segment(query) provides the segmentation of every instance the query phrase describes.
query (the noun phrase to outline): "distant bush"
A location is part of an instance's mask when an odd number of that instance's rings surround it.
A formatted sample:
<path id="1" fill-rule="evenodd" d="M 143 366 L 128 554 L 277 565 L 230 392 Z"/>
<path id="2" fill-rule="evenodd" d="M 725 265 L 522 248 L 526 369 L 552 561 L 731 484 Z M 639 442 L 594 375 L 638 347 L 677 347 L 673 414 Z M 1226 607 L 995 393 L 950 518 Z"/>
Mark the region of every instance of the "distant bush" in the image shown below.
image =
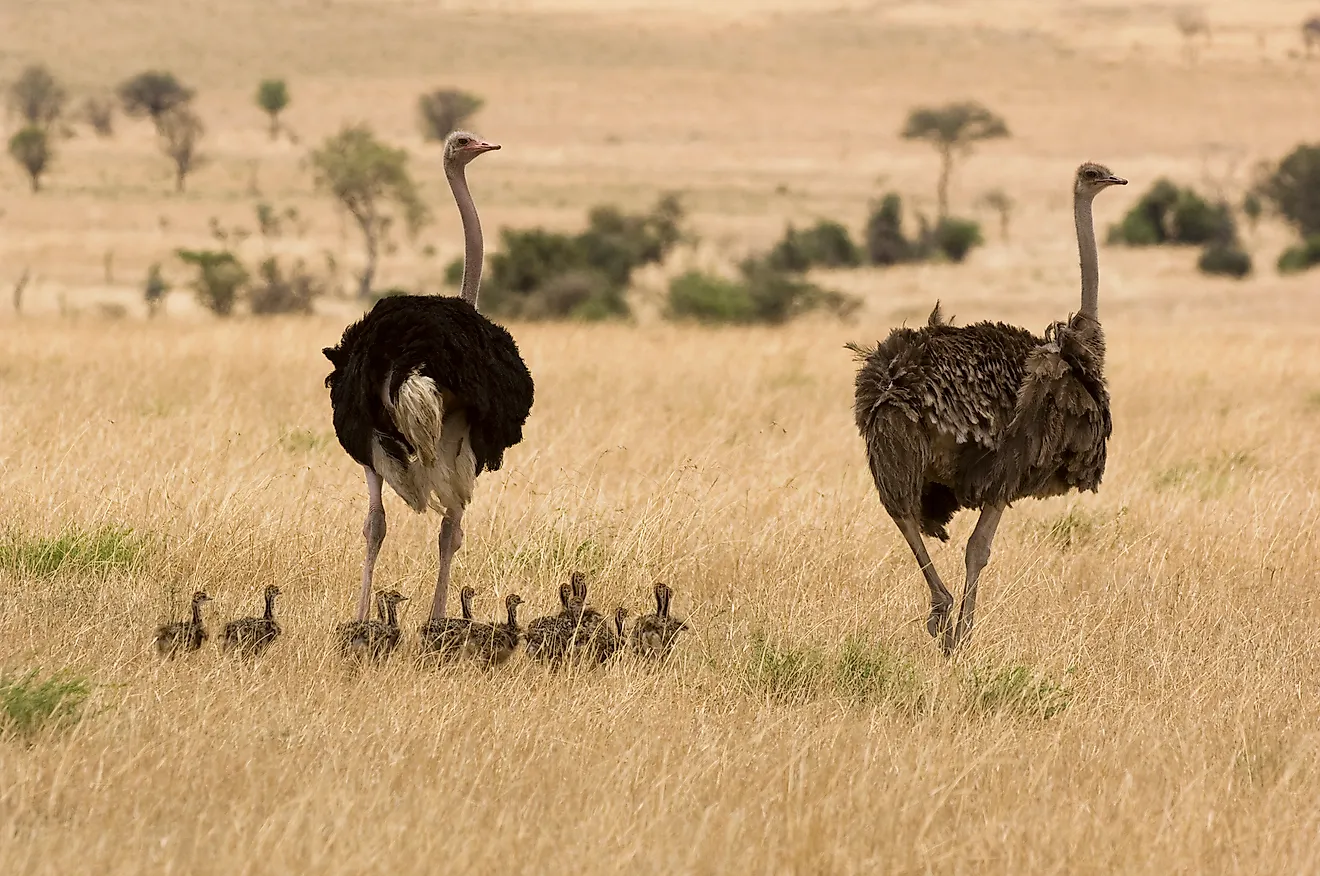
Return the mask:
<path id="1" fill-rule="evenodd" d="M 438 89 L 420 96 L 418 103 L 419 119 L 424 140 L 442 141 L 452 132 L 461 128 L 485 103 L 482 99 L 469 93 L 454 89 Z"/>
<path id="2" fill-rule="evenodd" d="M 682 208 L 675 196 L 664 196 L 648 213 L 628 214 L 608 205 L 591 209 L 586 230 L 572 236 L 539 228 L 502 230 L 500 250 L 490 255 L 482 295 L 486 308 L 497 315 L 528 319 L 582 318 L 596 319 L 629 314 L 625 293 L 634 271 L 642 265 L 660 262 L 682 238 Z M 446 281 L 456 285 L 463 270 L 459 261 L 446 270 Z"/>
<path id="3" fill-rule="evenodd" d="M 941 253 L 954 263 L 962 263 L 972 248 L 984 243 L 979 223 L 974 221 L 955 217 L 945 217 L 939 221 L 930 233 L 927 247 Z"/>
<path id="4" fill-rule="evenodd" d="M 63 115 L 68 92 L 45 65 L 35 64 L 26 67 L 8 89 L 8 109 L 20 118 L 25 127 L 37 128 L 49 132 Z"/>
<path id="5" fill-rule="evenodd" d="M 170 72 L 154 70 L 141 73 L 123 82 L 118 88 L 118 94 L 125 113 L 134 117 L 148 116 L 159 127 L 162 117 L 168 112 L 184 105 L 192 99 L 195 91 L 184 86 Z"/>
<path id="6" fill-rule="evenodd" d="M 861 263 L 861 253 L 846 227 L 835 221 L 821 219 L 813 226 L 800 231 L 789 225 L 783 237 L 768 253 L 767 260 L 770 265 L 781 270 L 794 271 L 805 271 L 815 267 L 855 267 Z"/>
<path id="7" fill-rule="evenodd" d="M 1226 275 L 1241 279 L 1251 273 L 1252 263 L 1250 255 L 1235 242 L 1212 242 L 1205 247 L 1197 263 L 1198 269 L 1203 273 L 1215 275 Z"/>
<path id="8" fill-rule="evenodd" d="M 88 97 L 83 101 L 81 113 L 82 117 L 98 137 L 108 138 L 114 135 L 114 104 L 110 97 L 94 95 Z"/>
<path id="9" fill-rule="evenodd" d="M 1308 270 L 1320 263 L 1320 232 L 1307 237 L 1299 244 L 1288 248 L 1280 256 L 1277 263 L 1277 270 L 1282 274 L 1295 273 Z"/>
<path id="10" fill-rule="evenodd" d="M 187 105 L 180 105 L 165 112 L 157 120 L 159 148 L 174 163 L 176 192 L 181 193 L 185 190 L 186 179 L 189 174 L 203 164 L 205 160 L 200 151 L 200 142 L 205 132 L 205 127 L 200 118 Z"/>
<path id="11" fill-rule="evenodd" d="M 741 283 L 691 270 L 673 279 L 669 288 L 667 316 L 674 319 L 690 319 L 709 324 L 729 323 L 734 324 L 762 323 L 780 324 L 811 310 L 824 309 L 843 315 L 850 313 L 860 304 L 855 299 L 812 283 L 799 273 L 780 269 L 763 257 L 746 259 L 740 266 Z"/>
<path id="12" fill-rule="evenodd" d="M 1177 244 L 1203 244 L 1237 238 L 1236 224 L 1230 207 L 1224 203 L 1211 203 L 1189 188 L 1183 188 L 1166 179 L 1159 179 L 1117 224 L 1110 227 L 1107 236 L 1109 242 L 1134 246 Z"/>
<path id="13" fill-rule="evenodd" d="M 200 304 L 222 318 L 231 315 L 249 278 L 249 272 L 232 252 L 221 250 L 197 250 L 180 249 L 175 252 L 179 259 L 198 270 L 192 285 Z"/>
<path id="14" fill-rule="evenodd" d="M 902 226 L 902 197 L 895 193 L 888 193 L 878 202 L 873 205 L 865 230 L 865 245 L 867 258 L 870 264 L 880 266 L 894 265 L 912 260 L 914 256 L 914 246 L 905 236 Z"/>
<path id="15" fill-rule="evenodd" d="M 48 169 L 54 154 L 52 138 L 48 130 L 35 126 L 28 126 L 19 131 L 9 140 L 8 147 L 9 154 L 20 166 L 28 176 L 32 193 L 40 192 L 41 178 Z"/>
<path id="16" fill-rule="evenodd" d="M 1298 146 L 1278 164 L 1259 186 L 1259 192 L 1288 223 L 1304 238 L 1320 233 L 1320 144 Z"/>
<path id="17" fill-rule="evenodd" d="M 312 314 L 315 300 L 326 292 L 325 281 L 308 270 L 303 259 L 296 260 L 291 268 L 283 268 L 277 258 L 271 255 L 262 261 L 257 270 L 259 280 L 249 289 L 249 305 L 253 315 L 296 314 Z"/>
<path id="18" fill-rule="evenodd" d="M 256 95 L 256 102 L 259 108 L 269 116 L 269 136 L 271 140 L 277 139 L 280 131 L 280 114 L 286 109 L 290 102 L 290 95 L 285 81 L 281 79 L 267 79 L 260 82 Z"/>

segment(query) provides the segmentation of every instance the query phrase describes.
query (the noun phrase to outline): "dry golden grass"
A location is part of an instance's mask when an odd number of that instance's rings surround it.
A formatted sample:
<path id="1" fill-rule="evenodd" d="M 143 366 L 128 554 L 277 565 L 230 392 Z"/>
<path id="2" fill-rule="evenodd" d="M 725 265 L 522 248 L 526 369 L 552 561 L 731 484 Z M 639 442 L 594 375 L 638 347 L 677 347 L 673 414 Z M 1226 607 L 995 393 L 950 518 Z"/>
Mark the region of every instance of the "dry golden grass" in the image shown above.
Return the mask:
<path id="1" fill-rule="evenodd" d="M 923 318 L 936 296 L 959 321 L 1004 317 L 1038 329 L 1076 306 L 1066 182 L 1080 158 L 1100 158 L 1143 188 L 1161 172 L 1196 180 L 1204 143 L 1227 140 L 1251 159 L 1280 155 L 1302 138 L 1318 72 L 1282 55 L 1288 15 L 1242 2 L 1207 3 L 1212 20 L 1231 24 L 1194 69 L 1180 62 L 1176 32 L 1153 7 L 1066 3 L 894 4 L 807 15 L 807 2 L 738 2 L 727 15 L 681 18 L 652 2 L 625 16 L 599 14 L 603 1 L 482 4 L 476 11 L 407 3 L 68 3 L 0 9 L 1 74 L 43 59 L 87 89 L 157 62 L 200 86 L 215 159 L 177 199 L 141 125 L 107 144 L 76 140 L 38 198 L 3 164 L 0 263 L 5 283 L 32 266 L 27 318 L 0 320 L 0 673 L 64 669 L 95 684 L 78 724 L 0 743 L 0 873 L 696 872 L 1310 872 L 1320 869 L 1320 648 L 1314 635 L 1320 562 L 1320 334 L 1313 278 L 1278 279 L 1267 269 L 1286 234 L 1268 224 L 1255 242 L 1261 275 L 1245 284 L 1196 277 L 1191 253 L 1101 252 L 1115 432 L 1102 492 L 1014 506 L 983 579 L 976 635 L 964 655 L 946 662 L 925 634 L 925 584 L 874 494 L 850 415 L 852 364 L 842 345 Z M 337 220 L 297 166 L 303 150 L 267 144 L 249 95 L 259 75 L 288 74 L 304 145 L 356 117 L 420 152 L 409 113 L 422 88 L 455 80 L 490 98 L 478 128 L 507 146 L 471 173 L 486 224 L 576 224 L 592 202 L 648 203 L 663 188 L 684 189 L 708 249 L 687 257 L 723 261 L 778 234 L 786 218 L 831 214 L 858 224 L 881 185 L 930 203 L 934 156 L 895 136 L 908 105 L 975 95 L 1006 114 L 1016 138 L 980 149 L 955 175 L 955 210 L 997 186 L 1020 201 L 1012 241 L 995 240 L 960 268 L 932 266 L 827 277 L 867 299 L 853 325 L 813 320 L 784 329 L 708 331 L 668 326 L 512 326 L 539 386 L 526 441 L 479 483 L 455 580 L 476 585 L 483 617 L 516 590 L 541 614 L 572 567 L 591 572 L 597 606 L 646 608 L 651 581 L 666 580 L 694 630 L 663 669 L 621 662 L 596 672 L 553 678 L 519 659 L 501 672 L 416 670 L 407 659 L 355 673 L 334 657 L 329 633 L 355 606 L 366 490 L 331 431 L 320 348 L 337 337 L 350 308 L 312 319 L 214 322 L 177 295 L 165 320 L 94 320 L 96 302 L 138 303 L 145 265 L 204 237 L 208 217 L 250 222 L 249 162 L 258 160 L 263 195 L 311 216 L 307 250 L 342 249 Z M 286 636 L 255 666 L 222 659 L 216 648 L 164 665 L 149 651 L 152 626 L 182 613 L 193 588 L 211 592 L 210 628 L 257 608 L 262 586 L 280 583 Z M 412 593 L 403 622 L 414 630 L 434 583 L 436 517 L 417 518 L 392 496 L 378 583 Z M 385 281 L 432 284 L 459 240 L 434 153 L 417 160 L 438 224 L 385 265 Z M 33 566 L 33 544 L 104 527 L 132 527 L 137 553 L 97 569 Z M 952 583 L 971 521 L 962 517 L 934 560 Z M 1100 222 L 1114 220 L 1137 191 L 1102 196 Z M 115 251 L 115 279 L 101 276 L 105 251 Z M 1264 61 L 1250 33 L 1273 35 Z"/>

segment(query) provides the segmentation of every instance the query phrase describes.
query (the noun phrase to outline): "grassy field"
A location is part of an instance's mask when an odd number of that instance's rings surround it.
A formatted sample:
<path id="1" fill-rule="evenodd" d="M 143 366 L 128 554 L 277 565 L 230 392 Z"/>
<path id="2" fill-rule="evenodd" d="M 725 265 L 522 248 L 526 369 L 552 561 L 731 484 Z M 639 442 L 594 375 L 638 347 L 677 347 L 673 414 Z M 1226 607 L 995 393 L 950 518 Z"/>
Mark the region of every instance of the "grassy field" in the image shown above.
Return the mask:
<path id="1" fill-rule="evenodd" d="M 1320 870 L 1320 595 L 1320 321 L 1314 277 L 1279 278 L 1270 267 L 1288 233 L 1269 221 L 1249 241 L 1259 272 L 1244 284 L 1197 276 L 1194 251 L 1101 251 L 1101 274 L 1115 430 L 1101 493 L 1017 504 L 1006 516 L 985 574 L 972 646 L 948 662 L 925 634 L 926 586 L 874 493 L 851 417 L 853 363 L 843 346 L 922 319 L 937 297 L 960 322 L 999 317 L 1039 329 L 1077 307 L 1068 179 L 1081 159 L 1102 160 L 1135 184 L 1096 201 L 1103 227 L 1160 173 L 1200 184 L 1207 155 L 1240 153 L 1239 172 L 1313 137 L 1319 65 L 1288 57 L 1307 4 L 1207 3 L 1221 30 L 1194 66 L 1183 58 L 1169 8 L 1108 3 L 834 4 L 738 1 L 719 14 L 654 1 L 605 15 L 602 0 L 554 3 L 242 2 L 222 4 L 65 0 L 0 9 L 0 79 L 42 59 L 85 92 L 159 64 L 198 86 L 213 160 L 179 198 L 144 123 L 123 123 L 114 141 L 71 140 L 44 193 L 33 197 L 7 159 L 0 173 L 0 285 L 33 272 L 23 316 L 0 313 L 0 722 L 0 873 L 682 872 L 1294 873 Z M 665 580 L 693 631 L 663 668 L 624 662 L 554 678 L 520 658 L 500 672 L 418 670 L 407 657 L 359 672 L 333 654 L 330 630 L 355 607 L 366 488 L 331 431 L 322 347 L 336 340 L 353 306 L 332 300 L 316 318 L 216 321 L 176 291 L 162 319 L 143 319 L 140 277 L 176 247 L 205 241 L 208 218 L 248 222 L 258 197 L 298 206 L 310 220 L 306 251 L 356 249 L 299 164 L 308 146 L 353 118 L 412 150 L 436 224 L 385 262 L 382 281 L 432 288 L 461 241 L 434 148 L 421 145 L 411 116 L 417 92 L 457 82 L 489 98 L 475 128 L 505 146 L 469 174 L 487 228 L 532 223 L 574 228 L 594 202 L 644 207 L 663 189 L 683 190 L 703 247 L 640 279 L 642 305 L 686 262 L 725 264 L 780 234 L 785 221 L 832 215 L 859 226 L 871 197 L 890 187 L 930 209 L 937 166 L 932 151 L 896 136 L 910 105 L 974 96 L 1006 115 L 1015 137 L 980 148 L 954 175 L 953 209 L 966 215 L 979 192 L 1001 186 L 1020 203 L 1008 241 L 996 235 L 963 266 L 922 266 L 821 277 L 865 299 L 849 323 L 815 317 L 781 329 L 696 330 L 641 317 L 631 325 L 510 325 L 538 382 L 525 442 L 480 481 L 455 569 L 485 618 L 513 591 L 542 615 L 571 569 L 588 571 L 597 607 L 646 609 L 651 582 Z M 286 638 L 253 666 L 210 650 L 164 665 L 150 651 L 150 631 L 207 588 L 211 626 L 254 610 L 267 583 L 280 584 Z M 408 592 L 403 625 L 415 629 L 433 588 L 438 518 L 415 516 L 393 496 L 377 583 Z M 272 73 L 289 77 L 301 146 L 268 143 L 250 92 Z M 51 674 L 88 695 L 79 717 L 22 730 L 42 704 L 17 696 Z M 961 517 L 933 559 L 955 581 L 972 520 Z"/>

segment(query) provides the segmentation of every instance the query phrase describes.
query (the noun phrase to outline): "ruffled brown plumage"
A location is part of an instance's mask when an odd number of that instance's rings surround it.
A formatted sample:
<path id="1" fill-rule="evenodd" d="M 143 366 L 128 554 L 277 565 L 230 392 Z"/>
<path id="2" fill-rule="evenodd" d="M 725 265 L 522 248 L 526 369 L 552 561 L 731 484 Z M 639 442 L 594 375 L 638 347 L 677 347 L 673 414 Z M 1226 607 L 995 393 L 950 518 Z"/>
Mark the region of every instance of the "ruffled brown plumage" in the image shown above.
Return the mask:
<path id="1" fill-rule="evenodd" d="M 154 644 L 157 651 L 162 657 L 171 658 L 183 653 L 197 651 L 209 637 L 201 616 L 201 607 L 212 600 L 203 590 L 196 590 L 193 595 L 191 603 L 191 615 L 188 620 L 171 622 L 158 627 L 154 637 Z"/>
<path id="2" fill-rule="evenodd" d="M 385 659 L 395 650 L 400 638 L 400 630 L 397 618 L 397 605 L 409 598 L 395 590 L 390 590 L 377 593 L 376 600 L 378 620 L 354 621 L 337 626 L 337 636 L 340 651 L 345 657 L 378 661 Z"/>
<path id="3" fill-rule="evenodd" d="M 634 623 L 631 635 L 632 648 L 640 656 L 654 660 L 664 660 L 671 654 L 677 635 L 688 629 L 686 622 L 670 617 L 670 605 L 673 590 L 663 583 L 658 582 L 654 585 L 653 592 L 656 603 L 656 611 L 652 614 L 643 615 Z"/>
<path id="4" fill-rule="evenodd" d="M 224 628 L 221 640 L 222 650 L 249 657 L 260 656 L 282 633 L 282 628 L 274 616 L 274 602 L 281 592 L 279 586 L 271 584 L 264 589 L 264 611 L 261 617 L 250 616 L 230 621 Z"/>

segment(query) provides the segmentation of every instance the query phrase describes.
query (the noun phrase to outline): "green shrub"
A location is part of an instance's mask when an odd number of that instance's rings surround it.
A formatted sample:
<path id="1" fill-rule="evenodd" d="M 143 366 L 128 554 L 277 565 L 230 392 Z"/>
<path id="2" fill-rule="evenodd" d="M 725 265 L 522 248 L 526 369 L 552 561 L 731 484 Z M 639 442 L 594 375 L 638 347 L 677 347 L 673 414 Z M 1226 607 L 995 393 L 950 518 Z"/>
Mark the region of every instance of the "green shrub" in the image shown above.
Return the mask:
<path id="1" fill-rule="evenodd" d="M 1277 268 L 1280 274 L 1294 273 L 1308 270 L 1320 263 L 1320 232 L 1307 237 L 1298 245 L 1290 247 L 1281 254 L 1277 263 Z"/>
<path id="2" fill-rule="evenodd" d="M 1117 224 L 1109 227 L 1108 242 L 1136 246 L 1145 246 L 1169 244 L 1204 244 L 1214 241 L 1226 243 L 1237 239 L 1237 231 L 1231 208 L 1227 203 L 1211 203 L 1189 188 L 1181 188 L 1167 179 L 1159 179 Z"/>
<path id="3" fill-rule="evenodd" d="M 904 235 L 902 227 L 902 199 L 897 193 L 889 193 L 872 206 L 872 210 L 868 218 L 865 233 L 865 245 L 867 258 L 870 264 L 880 266 L 893 265 L 912 260 L 914 253 L 914 246 Z"/>
<path id="4" fill-rule="evenodd" d="M 219 316 L 225 317 L 231 314 L 249 278 L 249 272 L 230 251 L 178 249 L 175 253 L 181 261 L 196 268 L 197 273 L 192 285 L 200 304 Z"/>
<path id="5" fill-rule="evenodd" d="M 825 677 L 825 661 L 823 655 L 815 649 L 782 646 L 769 642 L 762 632 L 754 632 L 751 637 L 752 652 L 744 671 L 747 686 L 754 691 L 761 692 L 780 703 L 798 704 L 809 700 L 818 692 Z"/>
<path id="6" fill-rule="evenodd" d="M 927 709 L 929 698 L 922 679 L 914 660 L 893 654 L 883 646 L 850 636 L 844 643 L 834 665 L 834 685 L 839 694 L 859 704 L 875 705 L 887 702 L 906 712 L 916 713 Z"/>
<path id="7" fill-rule="evenodd" d="M 1259 193 L 1272 204 L 1275 210 L 1303 237 L 1320 234 L 1320 143 L 1298 146 L 1280 162 L 1258 188 Z"/>
<path id="8" fill-rule="evenodd" d="M 168 71 L 151 70 L 141 73 L 123 82 L 118 88 L 118 95 L 127 115 L 136 117 L 149 116 L 158 126 L 164 114 L 191 101 L 195 91 L 184 86 Z"/>
<path id="9" fill-rule="evenodd" d="M 746 285 L 695 271 L 690 271 L 672 279 L 669 288 L 668 303 L 669 317 L 683 319 L 693 319 L 705 323 L 745 323 L 753 321 L 753 306 Z"/>
<path id="10" fill-rule="evenodd" d="M 38 680 L 40 672 L 33 670 L 23 675 L 0 675 L 0 736 L 7 736 L 29 741 L 45 728 L 62 729 L 77 723 L 81 719 L 83 707 L 92 690 L 90 681 L 82 677 L 62 672 L 53 674 L 43 680 Z"/>
<path id="11" fill-rule="evenodd" d="M 20 166 L 28 177 L 31 190 L 34 194 L 40 191 L 41 178 L 47 171 L 54 156 L 53 140 L 47 130 L 34 126 L 28 126 L 20 130 L 11 137 L 8 143 L 9 154 Z"/>
<path id="12" fill-rule="evenodd" d="M 1236 239 L 1237 232 L 1231 209 L 1226 203 L 1210 203 L 1189 189 L 1183 189 L 1171 213 L 1169 239 L 1173 242 L 1187 244 L 1201 244 L 1217 241 L 1223 242 Z"/>
<path id="13" fill-rule="evenodd" d="M 292 313 L 312 314 L 315 300 L 323 295 L 326 289 L 326 282 L 309 271 L 303 259 L 297 259 L 291 268 L 285 269 L 273 255 L 264 260 L 258 268 L 259 281 L 253 284 L 249 292 L 249 306 L 254 315 L 267 315 Z"/>
<path id="14" fill-rule="evenodd" d="M 771 250 L 767 256 L 768 263 L 781 270 L 802 272 L 815 267 L 855 267 L 861 263 L 861 253 L 846 227 L 835 221 L 822 219 L 809 228 L 800 231 L 789 225 L 784 236 Z"/>
<path id="15" fill-rule="evenodd" d="M 985 242 L 978 222 L 952 217 L 946 217 L 938 222 L 931 232 L 930 247 L 942 253 L 952 262 L 959 263 L 963 261 L 972 248 Z"/>
<path id="16" fill-rule="evenodd" d="M 153 263 L 149 268 L 144 287 L 144 298 L 148 308 L 149 315 L 153 317 L 158 313 L 170 288 L 168 284 L 164 279 L 161 272 L 161 264 Z"/>
<path id="17" fill-rule="evenodd" d="M 28 576 L 49 577 L 62 573 L 92 574 L 134 569 L 145 549 L 144 540 L 127 527 L 108 525 L 92 530 L 68 528 L 53 537 L 33 537 L 18 533 L 8 533 L 0 541 L 0 567 Z"/>
<path id="18" fill-rule="evenodd" d="M 1198 269 L 1203 273 L 1215 275 L 1226 275 L 1241 279 L 1251 273 L 1252 263 L 1250 255 L 1235 242 L 1231 243 L 1212 242 L 1205 247 L 1197 263 Z"/>

